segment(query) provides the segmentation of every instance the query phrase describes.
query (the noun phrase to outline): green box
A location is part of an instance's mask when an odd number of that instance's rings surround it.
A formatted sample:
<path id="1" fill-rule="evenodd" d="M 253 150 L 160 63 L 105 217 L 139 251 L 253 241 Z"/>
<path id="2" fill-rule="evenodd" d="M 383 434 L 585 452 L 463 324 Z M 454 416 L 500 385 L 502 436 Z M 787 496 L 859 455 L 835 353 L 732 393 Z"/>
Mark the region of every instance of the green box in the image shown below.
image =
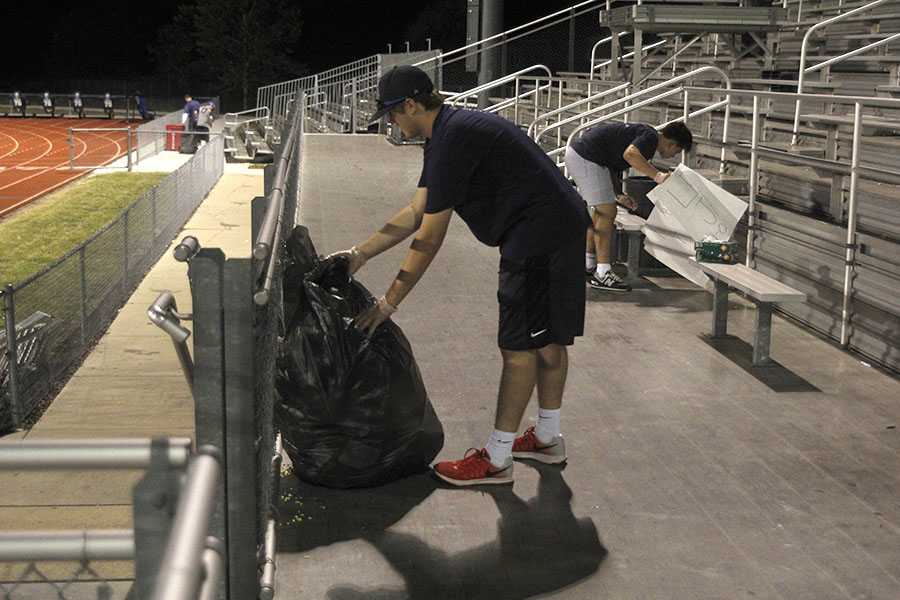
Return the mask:
<path id="1" fill-rule="evenodd" d="M 716 263 L 733 264 L 737 263 L 737 242 L 733 241 L 695 241 L 694 245 L 695 249 L 695 257 L 698 262 L 709 262 Z"/>

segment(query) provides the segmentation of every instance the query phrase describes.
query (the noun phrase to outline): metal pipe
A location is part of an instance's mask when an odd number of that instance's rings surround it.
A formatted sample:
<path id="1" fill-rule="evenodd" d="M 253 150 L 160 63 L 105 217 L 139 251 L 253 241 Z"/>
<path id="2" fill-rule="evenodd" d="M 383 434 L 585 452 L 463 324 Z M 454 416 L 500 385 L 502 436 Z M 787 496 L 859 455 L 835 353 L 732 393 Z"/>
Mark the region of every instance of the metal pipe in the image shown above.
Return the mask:
<path id="1" fill-rule="evenodd" d="M 759 97 L 754 96 L 753 101 L 752 130 L 751 135 L 751 157 L 749 170 L 750 184 L 750 190 L 748 208 L 748 228 L 746 244 L 745 266 L 752 268 L 755 238 L 755 230 L 757 226 L 757 202 L 759 186 L 759 156 L 758 151 L 760 127 L 760 104 Z"/>
<path id="2" fill-rule="evenodd" d="M 840 62 L 847 58 L 862 54 L 870 50 L 887 44 L 899 38 L 900 38 L 900 33 L 896 33 L 885 39 L 871 43 L 867 45 L 830 59 L 821 63 L 808 67 L 805 71 L 810 73 L 828 67 L 833 64 Z"/>
<path id="3" fill-rule="evenodd" d="M 631 83 L 627 82 L 588 97 L 569 104 L 560 109 L 556 109 L 535 117 L 529 125 L 525 134 L 532 138 L 535 129 L 538 122 L 548 119 L 562 112 L 568 111 L 583 104 L 589 104 L 589 109 L 578 116 L 581 118 L 588 114 L 601 110 L 605 105 L 592 109 L 590 107 L 590 102 L 618 92 L 631 87 Z"/>
<path id="4" fill-rule="evenodd" d="M 260 580 L 259 600 L 273 600 L 275 593 L 275 558 L 276 554 L 275 550 L 276 542 L 275 519 L 269 519 L 266 530 L 265 539 L 265 548 L 264 563 Z"/>
<path id="5" fill-rule="evenodd" d="M 301 111 L 296 111 L 293 118 L 289 135 L 284 143 L 275 173 L 273 189 L 270 193 L 269 203 L 252 252 L 253 258 L 260 261 L 268 258 L 276 242 L 275 234 L 281 211 L 283 207 L 283 188 L 287 171 L 291 157 Z"/>
<path id="6" fill-rule="evenodd" d="M 807 31 L 802 39 L 800 62 L 798 70 L 798 79 L 797 94 L 803 94 L 803 87 L 804 77 L 806 70 L 807 43 L 812 33 L 817 30 L 860 13 L 871 9 L 887 2 L 896 1 L 894 0 L 875 0 L 875 1 L 847 12 L 814 24 Z M 798 97 L 795 104 L 795 111 L 791 144 L 797 145 L 799 138 L 799 127 L 801 104 L 801 98 Z"/>
<path id="7" fill-rule="evenodd" d="M 591 51 L 590 64 L 589 79 L 593 81 L 595 68 L 596 52 L 597 48 L 602 44 L 612 41 L 613 36 L 609 36 L 600 40 L 594 44 Z M 614 35 L 619 38 L 627 34 L 627 31 L 622 31 Z M 588 94 L 590 95 L 591 91 L 589 82 Z"/>
<path id="8" fill-rule="evenodd" d="M 152 600 L 192 600 L 197 597 L 203 572 L 201 561 L 216 500 L 217 486 L 220 474 L 222 458 L 219 450 L 212 446 L 202 446 L 188 467 L 187 477 L 179 499 L 171 531 L 157 576 Z"/>
<path id="9" fill-rule="evenodd" d="M 151 321 L 170 335 L 183 372 L 192 391 L 194 387 L 194 376 L 193 361 L 189 350 L 186 341 L 190 335 L 190 331 L 180 325 L 180 318 L 186 318 L 190 315 L 184 315 L 177 312 L 177 306 L 174 296 L 169 292 L 162 292 L 148 309 L 148 316 Z"/>
<path id="10" fill-rule="evenodd" d="M 670 80 L 633 93 L 624 97 L 595 108 L 590 112 L 597 112 L 620 104 L 627 103 L 639 96 L 645 95 L 671 85 L 690 78 L 702 72 L 709 71 L 714 71 L 720 74 L 726 83 L 726 89 L 731 89 L 730 79 L 726 73 L 717 67 L 713 66 L 704 66 Z M 568 135 L 567 146 L 571 141 L 575 133 L 589 126 L 619 115 L 648 104 L 647 100 L 637 104 L 625 106 L 626 108 L 579 126 Z M 533 138 L 537 142 L 541 136 L 550 130 L 564 125 L 570 122 L 581 119 L 584 115 L 577 115 L 551 125 L 540 131 Z M 654 97 L 652 100 L 662 99 L 672 94 L 666 93 Z M 677 88 L 677 92 L 684 88 Z M 720 92 L 722 90 L 714 90 Z"/>
<path id="11" fill-rule="evenodd" d="M 176 261 L 183 262 L 187 262 L 196 255 L 200 248 L 200 244 L 197 238 L 193 236 L 185 236 L 182 240 L 173 250 L 173 255 Z"/>
<path id="12" fill-rule="evenodd" d="M 262 281 L 258 289 L 254 293 L 253 297 L 254 303 L 258 306 L 265 306 L 269 301 L 271 294 L 271 288 L 274 281 L 274 271 L 276 262 L 275 257 L 271 257 L 269 261 Z M 282 224 L 281 211 L 279 211 L 279 216 L 276 227 L 275 235 L 275 239 L 280 239 Z"/>
<path id="13" fill-rule="evenodd" d="M 513 80 L 519 76 L 534 70 L 542 70 L 547 73 L 548 78 L 552 76 L 550 69 L 546 66 L 541 64 L 536 64 L 529 67 L 525 68 L 496 80 L 485 83 L 466 91 L 451 95 L 445 98 L 446 103 L 452 104 L 461 99 L 467 98 L 489 89 Z"/>
<path id="14" fill-rule="evenodd" d="M 840 337 L 840 343 L 844 348 L 848 345 L 850 334 L 849 329 L 852 307 L 853 275 L 856 253 L 857 195 L 859 174 L 860 152 L 860 142 L 862 126 L 862 104 L 858 102 L 854 104 L 854 125 L 851 164 L 851 170 L 850 193 L 848 207 L 847 229 L 843 293 L 841 332 Z"/>
<path id="15" fill-rule="evenodd" d="M 126 128 L 126 143 L 127 165 L 127 171 L 130 172 L 132 171 L 132 149 L 133 143 L 132 136 L 132 132 L 131 128 Z"/>
<path id="16" fill-rule="evenodd" d="M 20 429 L 22 420 L 18 371 L 18 355 L 15 323 L 14 290 L 12 284 L 7 284 L 3 291 L 4 314 L 6 326 L 6 354 L 9 378 L 9 396 L 10 418 L 11 424 L 14 429 Z"/>
<path id="17" fill-rule="evenodd" d="M 134 534 L 131 529 L 118 530 L 52 530 L 9 532 L 0 531 L 0 562 L 25 561 L 85 561 L 108 560 L 129 560 L 134 558 L 135 551 Z"/>
<path id="18" fill-rule="evenodd" d="M 28 440 L 8 441 L 0 440 L 0 470 L 55 469 L 145 469 L 149 467 L 157 445 L 164 444 L 166 462 L 171 467 L 183 467 L 187 464 L 193 442 L 188 438 L 135 438 L 129 439 L 86 440 L 46 440 L 34 441 Z"/>
<path id="19" fill-rule="evenodd" d="M 447 57 L 464 52 L 476 46 L 478 46 L 529 27 L 565 14 L 570 14 L 574 10 L 585 7 L 592 4 L 598 4 L 597 0 L 589 0 L 575 5 L 571 7 L 556 12 L 536 20 L 522 25 L 509 30 L 472 43 L 442 54 L 441 60 L 445 60 Z M 412 64 L 418 67 L 431 61 L 435 60 L 435 58 L 429 58 Z"/>
<path id="20" fill-rule="evenodd" d="M 204 578 L 200 592 L 197 597 L 197 600 L 219 600 L 219 585 L 222 580 L 224 573 L 224 557 L 225 551 L 224 544 L 216 538 L 212 537 L 208 537 L 206 541 L 206 547 L 201 558 L 204 572 Z"/>
<path id="21" fill-rule="evenodd" d="M 671 55 L 663 61 L 660 65 L 644 76 L 635 84 L 635 88 L 639 88 L 644 83 L 658 73 L 670 63 L 676 60 L 678 56 L 689 48 L 706 34 L 706 31 L 696 36 L 684 46 L 677 50 Z"/>

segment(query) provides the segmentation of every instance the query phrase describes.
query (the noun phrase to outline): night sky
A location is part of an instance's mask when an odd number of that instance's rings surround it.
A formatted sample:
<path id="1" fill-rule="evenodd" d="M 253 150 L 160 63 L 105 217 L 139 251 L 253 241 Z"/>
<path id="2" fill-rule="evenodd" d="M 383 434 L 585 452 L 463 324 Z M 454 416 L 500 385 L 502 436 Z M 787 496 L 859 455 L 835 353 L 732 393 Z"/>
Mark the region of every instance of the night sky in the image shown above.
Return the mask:
<path id="1" fill-rule="evenodd" d="M 183 0 L 154 0 L 150 2 L 75 2 L 50 5 L 40 2 L 16 2 L 9 6 L 0 22 L 0 55 L 2 59 L 0 82 L 8 85 L 12 82 L 44 79 L 81 77 L 138 78 L 153 75 L 154 65 L 148 48 L 156 42 L 158 30 L 172 20 Z M 398 0 L 363 1 L 355 0 L 332 0 L 321 2 L 302 0 L 304 22 L 302 30 L 307 41 L 300 56 L 311 72 L 317 72 L 377 53 L 386 52 L 388 42 L 396 51 L 404 49 L 405 34 L 425 4 Z M 506 27 L 511 27 L 572 5 L 573 1 L 545 0 L 535 3 L 518 0 L 505 0 Z M 446 24 L 446 29 L 464 32 L 465 0 L 449 0 L 459 3 L 463 22 Z M 423 40 L 410 40 L 412 50 L 425 49 Z M 450 50 L 458 45 L 443 46 L 443 50 Z"/>

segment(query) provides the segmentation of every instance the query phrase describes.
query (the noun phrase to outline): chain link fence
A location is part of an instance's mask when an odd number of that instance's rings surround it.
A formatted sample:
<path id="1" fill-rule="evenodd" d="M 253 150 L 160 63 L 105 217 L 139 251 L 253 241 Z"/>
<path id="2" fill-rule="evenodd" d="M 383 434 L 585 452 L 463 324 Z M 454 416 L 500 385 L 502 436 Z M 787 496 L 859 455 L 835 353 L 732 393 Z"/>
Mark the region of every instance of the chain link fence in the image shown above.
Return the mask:
<path id="1" fill-rule="evenodd" d="M 0 290 L 4 309 L 0 326 L 0 432 L 18 428 L 40 415 L 42 407 L 81 362 L 112 321 L 121 307 L 222 174 L 224 166 L 224 139 L 217 135 L 181 167 L 168 176 L 130 205 L 114 220 L 81 245 L 28 279 Z"/>
<path id="2" fill-rule="evenodd" d="M 0 597 L 4 600 L 34 600 L 39 598 L 76 600 L 113 600 L 126 598 L 132 586 L 131 581 L 115 581 L 103 574 L 104 569 L 86 560 L 71 564 L 65 563 L 47 565 L 39 562 L 31 562 L 24 565 L 18 564 L 7 565 L 0 573 Z"/>

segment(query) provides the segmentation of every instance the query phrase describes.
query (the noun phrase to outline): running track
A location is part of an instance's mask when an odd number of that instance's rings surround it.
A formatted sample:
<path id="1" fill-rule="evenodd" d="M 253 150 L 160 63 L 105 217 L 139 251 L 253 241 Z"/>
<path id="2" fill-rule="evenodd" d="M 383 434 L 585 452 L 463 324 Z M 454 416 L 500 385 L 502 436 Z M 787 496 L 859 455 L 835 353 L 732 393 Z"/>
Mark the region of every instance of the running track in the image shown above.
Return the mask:
<path id="1" fill-rule="evenodd" d="M 54 118 L 0 118 L 0 218 L 45 194 L 88 173 L 87 169 L 71 169 L 69 165 L 70 153 L 68 140 L 70 127 L 79 128 L 123 128 L 129 125 L 127 121 L 115 119 L 76 119 Z M 121 131 L 109 132 L 77 132 L 74 155 L 76 166 L 100 166 L 109 164 L 126 153 L 126 133 Z"/>

